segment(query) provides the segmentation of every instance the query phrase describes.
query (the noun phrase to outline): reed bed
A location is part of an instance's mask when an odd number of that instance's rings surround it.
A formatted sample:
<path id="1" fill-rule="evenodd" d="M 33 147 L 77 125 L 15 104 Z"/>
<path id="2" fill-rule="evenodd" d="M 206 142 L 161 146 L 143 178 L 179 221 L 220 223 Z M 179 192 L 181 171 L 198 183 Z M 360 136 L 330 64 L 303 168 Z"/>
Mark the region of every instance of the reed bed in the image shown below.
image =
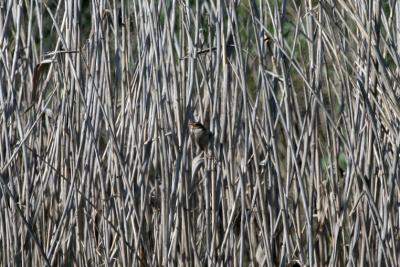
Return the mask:
<path id="1" fill-rule="evenodd" d="M 0 7 L 0 266 L 398 266 L 400 258 L 399 162 L 400 142 L 399 68 L 400 64 L 400 3 L 396 1 L 266 1 L 103 1 L 42 1 L 2 0 Z M 206 151 L 201 151 L 190 137 L 188 124 L 190 120 L 201 121 L 214 135 Z"/>

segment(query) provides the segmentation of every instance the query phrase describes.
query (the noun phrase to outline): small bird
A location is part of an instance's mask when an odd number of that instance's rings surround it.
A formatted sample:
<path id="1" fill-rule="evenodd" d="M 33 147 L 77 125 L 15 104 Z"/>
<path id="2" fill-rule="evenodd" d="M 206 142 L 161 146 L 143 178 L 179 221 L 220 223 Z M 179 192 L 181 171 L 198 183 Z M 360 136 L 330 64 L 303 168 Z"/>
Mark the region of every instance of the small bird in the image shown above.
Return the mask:
<path id="1" fill-rule="evenodd" d="M 196 144 L 200 147 L 201 150 L 205 150 L 207 147 L 207 146 L 211 139 L 212 135 L 212 134 L 204 125 L 199 122 L 191 122 L 189 123 L 191 134 L 191 135 Z"/>

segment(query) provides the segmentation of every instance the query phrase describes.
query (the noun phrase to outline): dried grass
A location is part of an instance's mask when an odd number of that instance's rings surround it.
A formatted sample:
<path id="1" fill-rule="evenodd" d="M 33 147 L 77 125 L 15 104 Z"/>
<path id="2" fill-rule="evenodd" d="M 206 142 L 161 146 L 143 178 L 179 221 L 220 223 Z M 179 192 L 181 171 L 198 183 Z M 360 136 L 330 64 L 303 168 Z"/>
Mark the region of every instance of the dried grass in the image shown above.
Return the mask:
<path id="1" fill-rule="evenodd" d="M 399 266 L 399 197 L 400 107 L 398 83 L 400 44 L 400 3 L 395 1 L 307 1 L 235 1 L 0 1 L 0 8 L 0 245 L 0 266 L 168 266 L 283 266 L 287 265 L 330 266 Z M 202 120 L 215 136 L 207 153 L 200 152 L 189 138 L 188 119 Z"/>

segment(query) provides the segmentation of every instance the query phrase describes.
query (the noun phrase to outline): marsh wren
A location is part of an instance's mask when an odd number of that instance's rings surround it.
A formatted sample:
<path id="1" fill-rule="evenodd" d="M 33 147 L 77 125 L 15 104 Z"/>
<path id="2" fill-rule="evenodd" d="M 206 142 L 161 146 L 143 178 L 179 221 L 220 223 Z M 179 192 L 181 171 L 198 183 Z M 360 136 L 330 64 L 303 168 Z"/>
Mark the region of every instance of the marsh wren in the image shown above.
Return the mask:
<path id="1" fill-rule="evenodd" d="M 195 142 L 200 148 L 201 150 L 205 150 L 207 147 L 212 137 L 211 133 L 204 125 L 199 122 L 190 122 L 189 125 L 192 138 Z"/>

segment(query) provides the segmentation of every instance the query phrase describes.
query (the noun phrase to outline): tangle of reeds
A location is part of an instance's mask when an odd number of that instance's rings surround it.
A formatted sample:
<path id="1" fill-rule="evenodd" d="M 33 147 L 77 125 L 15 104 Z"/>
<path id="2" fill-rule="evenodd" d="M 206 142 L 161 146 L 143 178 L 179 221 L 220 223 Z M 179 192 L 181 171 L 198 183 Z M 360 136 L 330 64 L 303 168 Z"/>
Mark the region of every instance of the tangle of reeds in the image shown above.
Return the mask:
<path id="1" fill-rule="evenodd" d="M 400 1 L 307 1 L 286 0 L 212 1 L 138 0 L 46 1 L 0 0 L 0 266 L 398 266 L 400 258 L 400 196 L 399 192 L 400 112 L 399 74 L 400 66 Z M 213 134 L 205 152 L 199 149 L 189 133 L 189 121 L 201 121 Z"/>

